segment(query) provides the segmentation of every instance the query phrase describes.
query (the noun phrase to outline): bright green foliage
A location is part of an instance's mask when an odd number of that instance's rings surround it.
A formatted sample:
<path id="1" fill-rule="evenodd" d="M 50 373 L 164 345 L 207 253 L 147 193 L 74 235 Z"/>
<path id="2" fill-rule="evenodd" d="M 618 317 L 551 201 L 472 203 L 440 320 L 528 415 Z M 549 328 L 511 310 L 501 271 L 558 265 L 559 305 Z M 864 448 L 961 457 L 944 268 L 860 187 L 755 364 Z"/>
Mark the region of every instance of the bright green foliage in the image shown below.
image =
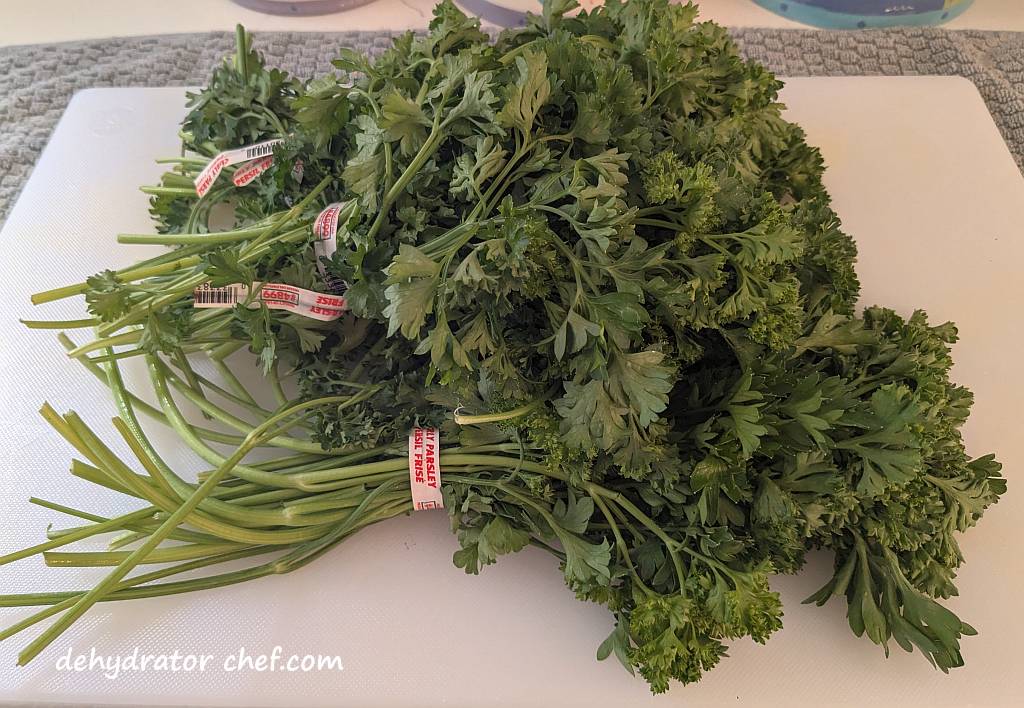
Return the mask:
<path id="1" fill-rule="evenodd" d="M 325 449 L 395 457 L 412 425 L 437 425 L 463 448 L 512 451 L 516 463 L 446 475 L 443 493 L 461 546 L 454 563 L 470 574 L 530 544 L 553 552 L 578 597 L 607 605 L 618 623 L 598 657 L 614 656 L 661 692 L 674 681 L 694 682 L 725 655 L 727 641 L 746 636 L 763 643 L 781 625 L 782 607 L 768 584 L 772 572 L 797 573 L 809 548 L 830 549 L 836 557 L 836 575 L 812 600 L 845 597 L 851 629 L 878 644 L 919 650 L 942 671 L 961 664 L 959 638 L 974 631 L 934 601 L 957 593 L 952 581 L 962 560 L 957 540 L 1006 489 L 996 461 L 966 456 L 959 431 L 970 409 L 971 394 L 948 380 L 955 328 L 873 307 L 858 317 L 854 243 L 842 231 L 821 183 L 822 158 L 781 115 L 776 78 L 741 58 L 723 27 L 695 22 L 696 8 L 660 0 L 609 0 L 599 9 L 570 16 L 575 0 L 548 0 L 524 28 L 505 31 L 492 42 L 448 0 L 438 6 L 426 36 L 404 35 L 375 60 L 344 49 L 332 74 L 303 84 L 266 68 L 244 40 L 236 64 L 217 69 L 209 87 L 191 99 L 185 148 L 201 154 L 269 137 L 284 137 L 271 170 L 250 186 L 195 197 L 157 195 L 152 206 L 162 232 L 203 232 L 210 203 L 237 197 L 236 218 L 242 228 L 272 223 L 320 183 L 324 191 L 287 226 L 305 225 L 329 202 L 353 204 L 328 271 L 347 282 L 350 315 L 330 324 L 303 325 L 278 312 L 238 308 L 229 319 L 228 334 L 259 354 L 268 370 L 280 361 L 296 367 L 303 397 L 339 395 L 361 385 L 369 394 L 355 404 L 317 409 L 313 433 Z M 258 279 L 315 287 L 320 279 L 304 232 L 256 252 L 252 243 L 210 246 L 197 269 L 217 284 Z M 106 273 L 89 280 L 88 306 L 99 319 L 110 322 L 145 304 L 145 292 Z M 187 343 L 193 326 L 172 327 L 177 311 L 166 307 L 149 347 L 162 352 Z M 450 420 L 455 410 L 484 419 L 460 427 Z"/>
<path id="2" fill-rule="evenodd" d="M 301 84 L 279 69 L 266 69 L 261 55 L 252 49 L 251 37 L 239 27 L 240 42 L 235 56 L 224 61 L 223 65 L 215 70 L 207 86 L 197 93 L 188 93 L 188 113 L 183 126 L 187 136 L 185 142 L 187 148 L 203 155 L 212 155 L 222 150 L 260 141 L 270 134 L 279 133 L 293 118 L 290 102 L 300 94 Z M 298 108 L 308 106 L 311 98 L 304 98 Z"/>

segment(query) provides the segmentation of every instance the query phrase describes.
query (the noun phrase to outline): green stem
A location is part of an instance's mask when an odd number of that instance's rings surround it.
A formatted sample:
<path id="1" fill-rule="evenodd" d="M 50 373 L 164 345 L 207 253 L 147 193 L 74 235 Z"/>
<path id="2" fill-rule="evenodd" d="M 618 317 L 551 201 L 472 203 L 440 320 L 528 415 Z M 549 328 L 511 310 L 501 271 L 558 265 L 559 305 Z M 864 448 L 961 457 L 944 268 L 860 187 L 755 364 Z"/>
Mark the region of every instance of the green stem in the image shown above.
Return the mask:
<path id="1" fill-rule="evenodd" d="M 204 502 L 203 509 L 236 522 L 232 525 L 216 521 L 217 530 L 205 529 L 225 539 L 243 541 L 249 539 L 261 543 L 291 543 L 308 537 L 308 533 L 300 529 L 293 531 L 277 530 L 263 531 L 239 527 L 260 524 L 271 526 L 286 526 L 292 523 L 288 516 L 281 511 L 257 513 L 253 510 L 242 509 L 214 498 Z M 151 473 L 164 480 L 174 491 L 174 498 L 180 501 L 193 493 L 194 487 L 177 476 L 163 460 L 143 433 L 123 392 L 123 382 L 118 371 L 112 370 L 110 374 L 112 389 L 125 426 L 129 433 L 126 439 L 131 446 L 133 439 L 139 448 L 136 454 L 139 459 L 147 459 L 152 467 Z M 226 459 L 205 447 L 189 430 L 176 406 L 166 404 L 169 397 L 166 386 L 158 383 L 157 397 L 169 412 L 172 425 L 192 448 L 198 452 L 208 452 L 211 464 L 222 464 Z M 288 476 L 267 471 L 258 467 L 238 464 L 236 474 L 262 483 L 267 481 L 276 482 Z M 216 520 L 202 520 L 208 526 Z M 270 486 L 280 487 L 289 485 L 275 484 Z"/>
<path id="2" fill-rule="evenodd" d="M 92 327 L 96 326 L 100 322 L 94 318 L 84 318 L 86 319 L 66 320 L 27 320 L 23 319 L 19 320 L 23 325 L 31 329 L 72 329 Z"/>
<path id="3" fill-rule="evenodd" d="M 65 592 L 13 594 L 0 596 L 0 607 L 9 607 L 51 605 L 46 609 L 36 613 L 9 627 L 0 632 L 0 642 L 71 606 L 86 591 L 63 591 Z M 196 560 L 156 570 L 129 578 L 118 585 L 118 589 L 106 597 L 104 601 L 131 599 L 125 596 L 125 591 L 130 588 L 176 574 L 192 571 L 211 565 L 268 553 L 267 549 L 255 548 Z"/>
<path id="4" fill-rule="evenodd" d="M 148 535 L 148 531 L 138 531 L 126 530 L 109 542 L 106 550 L 111 551 L 121 549 L 143 539 Z"/>
<path id="5" fill-rule="evenodd" d="M 629 572 L 635 583 L 649 596 L 653 595 L 651 589 L 643 582 L 635 568 L 629 553 L 630 546 L 626 544 L 622 536 L 619 528 L 605 501 L 599 495 L 592 498 L 608 522 L 616 541 L 618 553 L 626 564 Z"/>
<path id="6" fill-rule="evenodd" d="M 126 522 L 145 519 L 151 517 L 155 510 L 150 507 L 86 527 L 80 529 L 74 532 L 63 535 L 59 538 L 50 540 L 0 557 L 0 566 L 60 547 L 91 536 L 121 529 Z"/>
<path id="7" fill-rule="evenodd" d="M 120 581 L 162 543 L 173 530 L 183 523 L 199 504 L 219 483 L 256 445 L 260 438 L 268 430 L 298 413 L 314 407 L 332 404 L 343 406 L 348 405 L 349 397 L 325 397 L 297 404 L 269 418 L 252 431 L 230 457 L 183 502 L 143 544 L 126 556 L 110 574 L 84 595 L 58 619 L 34 640 L 28 644 L 18 657 L 19 666 L 27 664 L 62 634 L 94 604 L 115 589 Z"/>
<path id="8" fill-rule="evenodd" d="M 237 446 L 242 440 L 241 436 L 211 430 L 189 424 L 193 434 L 205 440 Z M 165 414 L 157 408 L 138 398 L 135 394 L 125 391 L 125 394 L 133 407 L 141 411 L 158 422 L 170 426 L 170 422 Z M 109 385 L 107 375 L 97 364 L 87 357 L 81 357 L 77 360 L 93 375 L 106 385 Z M 57 337 L 66 350 L 73 349 L 76 345 L 63 333 Z"/>
<path id="9" fill-rule="evenodd" d="M 200 257 L 192 255 L 168 261 L 164 260 L 145 266 L 140 265 L 132 268 L 117 272 L 117 278 L 119 282 L 125 283 L 174 272 L 189 267 L 195 266 L 201 262 Z M 37 293 L 31 296 L 31 302 L 36 305 L 84 294 L 89 288 L 88 284 L 84 282 Z M 174 255 L 180 255 L 176 251 Z"/>
<path id="10" fill-rule="evenodd" d="M 246 387 L 239 380 L 230 366 L 226 365 L 223 360 L 210 358 L 210 360 L 213 364 L 226 383 L 240 398 L 253 406 L 258 406 L 258 404 Z"/>
<path id="11" fill-rule="evenodd" d="M 675 231 L 684 231 L 685 227 L 677 223 L 657 219 L 645 218 L 636 218 L 633 223 L 637 225 L 641 225 L 667 229 Z"/>
<path id="12" fill-rule="evenodd" d="M 138 187 L 143 193 L 155 196 L 196 196 L 196 192 L 194 188 L 176 187 L 148 186 Z"/>
<path id="13" fill-rule="evenodd" d="M 461 414 L 458 408 L 454 414 L 454 419 L 457 424 L 462 425 L 477 425 L 514 419 L 530 412 L 543 405 L 547 397 L 538 399 L 513 409 L 499 413 L 472 415 Z"/>
<path id="14" fill-rule="evenodd" d="M 276 358 L 270 371 L 270 380 L 275 399 L 280 407 L 288 406 L 290 400 L 284 391 L 279 371 L 280 360 Z"/>
<path id="15" fill-rule="evenodd" d="M 169 383 L 191 403 L 217 420 L 243 433 L 247 433 L 254 426 L 210 402 L 195 391 L 184 381 L 172 373 L 161 362 L 153 365 L 165 369 L 161 373 L 165 383 Z M 282 435 L 268 440 L 273 446 L 305 453 L 322 453 L 326 452 L 320 444 L 309 440 Z M 149 356 L 146 361 L 154 361 L 155 357 Z"/>
<path id="16" fill-rule="evenodd" d="M 236 40 L 236 69 L 241 79 L 243 85 L 247 85 L 249 80 L 248 61 L 248 44 L 245 29 L 241 24 L 237 24 L 235 32 Z"/>
<path id="17" fill-rule="evenodd" d="M 250 547 L 234 543 L 222 543 L 213 544 L 186 544 L 152 550 L 146 557 L 138 562 L 141 564 L 152 564 L 181 561 L 221 554 Z M 47 565 L 54 567 L 98 567 L 119 565 L 135 551 L 102 551 L 100 552 L 48 552 L 44 554 Z"/>
<path id="18" fill-rule="evenodd" d="M 193 157 L 177 156 L 179 157 L 159 158 L 153 161 L 157 164 L 173 164 L 190 165 L 200 167 L 204 167 L 209 163 L 210 159 Z"/>
<path id="19" fill-rule="evenodd" d="M 261 227 L 222 232 L 183 234 L 140 234 L 124 233 L 116 235 L 118 243 L 127 244 L 170 245 L 180 245 L 201 244 L 205 246 L 215 246 L 220 244 L 233 243 L 251 239 L 260 234 L 265 229 Z"/>
<path id="20" fill-rule="evenodd" d="M 373 243 L 387 216 L 394 201 L 408 185 L 443 141 L 444 137 L 443 131 L 440 129 L 442 124 L 441 118 L 443 111 L 438 109 L 434 119 L 430 134 L 406 169 L 386 193 L 383 198 L 376 217 L 366 237 L 367 242 Z"/>
<path id="21" fill-rule="evenodd" d="M 621 493 L 611 491 L 594 483 L 587 483 L 584 488 L 593 496 L 600 496 L 615 502 L 658 537 L 664 544 L 671 559 L 681 588 L 685 581 L 686 575 L 682 560 L 679 556 L 677 549 L 677 544 L 672 538 L 668 536 L 660 526 Z"/>
<path id="22" fill-rule="evenodd" d="M 218 384 L 194 371 L 190 365 L 186 371 L 180 364 L 183 362 L 177 362 L 177 368 L 185 374 L 189 374 L 187 383 L 197 393 L 201 392 L 200 386 L 214 392 L 223 398 L 245 409 L 258 416 L 265 417 L 273 412 L 262 407 L 252 399 L 231 372 L 230 368 L 219 361 L 222 373 L 227 372 L 229 377 L 229 382 L 233 379 L 246 395 L 238 395 L 222 387 Z M 208 403 L 213 404 L 204 396 Z"/>

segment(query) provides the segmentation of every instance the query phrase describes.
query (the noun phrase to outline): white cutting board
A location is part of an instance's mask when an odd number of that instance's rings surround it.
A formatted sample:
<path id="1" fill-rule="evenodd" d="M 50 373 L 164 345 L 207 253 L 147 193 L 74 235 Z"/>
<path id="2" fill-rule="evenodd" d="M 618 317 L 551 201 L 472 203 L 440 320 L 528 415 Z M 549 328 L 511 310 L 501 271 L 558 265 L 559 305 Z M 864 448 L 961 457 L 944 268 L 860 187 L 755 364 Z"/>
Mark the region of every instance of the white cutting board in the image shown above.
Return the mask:
<path id="1" fill-rule="evenodd" d="M 701 683 L 652 700 L 643 681 L 629 677 L 614 661 L 596 663 L 593 652 L 612 626 L 606 610 L 574 600 L 549 556 L 531 549 L 501 561 L 478 577 L 466 576 L 449 561 L 455 546 L 442 513 L 423 513 L 368 529 L 296 574 L 198 594 L 99 606 L 27 668 L 15 668 L 15 656 L 30 634 L 0 644 L 0 700 L 127 704 L 418 706 L 633 706 L 818 705 L 1005 706 L 1024 704 L 1020 638 L 1024 633 L 1019 593 L 1024 571 L 1020 550 L 1024 513 L 1021 367 L 1024 182 L 973 85 L 957 78 L 792 79 L 784 92 L 790 118 L 802 124 L 829 164 L 826 181 L 846 226 L 858 241 L 865 304 L 884 303 L 904 313 L 924 306 L 936 323 L 952 318 L 961 326 L 954 378 L 974 389 L 978 402 L 965 434 L 971 453 L 998 452 L 1010 481 L 1010 493 L 962 542 L 968 560 L 958 580 L 962 596 L 948 603 L 981 632 L 963 643 L 967 667 L 945 676 L 897 648 L 889 660 L 867 640 L 854 638 L 845 623 L 845 605 L 834 601 L 822 609 L 798 604 L 829 577 L 829 557 L 816 555 L 800 577 L 774 580 L 786 606 L 785 628 L 763 647 L 741 640 Z M 76 94 L 0 236 L 0 280 L 5 286 L 0 313 L 0 554 L 40 541 L 47 523 L 75 523 L 26 503 L 31 494 L 108 514 L 131 506 L 66 474 L 71 451 L 35 414 L 44 398 L 60 410 L 73 407 L 112 440 L 106 421 L 114 412 L 103 387 L 64 356 L 52 333 L 22 330 L 17 317 L 60 318 L 82 316 L 79 301 L 30 308 L 29 293 L 74 281 L 101 269 L 126 264 L 152 250 L 115 245 L 115 233 L 148 231 L 147 201 L 136 186 L 154 182 L 161 170 L 150 159 L 174 154 L 183 95 L 180 89 L 97 89 Z M 100 654 L 214 654 L 206 673 L 134 672 L 110 680 L 100 671 L 57 670 L 60 656 L 86 654 L 93 648 Z M 345 670 L 297 673 L 222 670 L 227 655 L 270 653 L 277 644 L 288 654 L 339 655 Z M 48 570 L 33 558 L 0 569 L 2 592 L 81 586 L 97 572 Z M 169 459 L 197 469 L 180 447 L 165 444 Z M 24 609 L 0 610 L 4 626 L 28 614 Z"/>

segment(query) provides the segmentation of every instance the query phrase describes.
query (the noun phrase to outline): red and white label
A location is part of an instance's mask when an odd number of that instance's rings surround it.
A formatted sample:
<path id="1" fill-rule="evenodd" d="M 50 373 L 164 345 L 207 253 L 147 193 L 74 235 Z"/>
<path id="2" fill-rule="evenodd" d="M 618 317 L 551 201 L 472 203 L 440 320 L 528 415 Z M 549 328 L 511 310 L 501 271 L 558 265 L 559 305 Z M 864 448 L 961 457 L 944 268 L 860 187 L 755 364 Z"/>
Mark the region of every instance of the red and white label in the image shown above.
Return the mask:
<path id="1" fill-rule="evenodd" d="M 347 284 L 327 271 L 323 259 L 330 259 L 337 250 L 337 233 L 339 225 L 339 217 L 342 210 L 346 205 L 342 203 L 333 203 L 324 209 L 317 217 L 313 226 L 313 231 L 315 238 L 313 245 L 317 261 L 317 268 L 331 290 L 338 293 L 344 292 L 347 288 Z"/>
<path id="2" fill-rule="evenodd" d="M 413 428 L 409 436 L 409 449 L 408 456 L 410 483 L 414 510 L 442 509 L 444 505 L 440 486 L 441 482 L 439 432 L 437 428 Z"/>
<path id="3" fill-rule="evenodd" d="M 289 285 L 273 283 L 253 283 L 253 288 L 259 291 L 250 299 L 250 287 L 238 283 L 221 287 L 202 286 L 194 291 L 194 307 L 202 309 L 227 309 L 243 303 L 252 308 L 258 308 L 261 303 L 270 309 L 285 310 L 302 316 L 321 321 L 332 321 L 340 318 L 347 308 L 346 300 L 342 296 L 317 292 Z"/>
<path id="4" fill-rule="evenodd" d="M 239 148 L 225 151 L 218 154 L 207 164 L 194 181 L 197 195 L 201 197 L 207 193 L 225 167 L 239 163 L 252 161 L 261 158 L 272 157 L 274 147 L 282 142 L 282 139 L 274 139 Z"/>
<path id="5" fill-rule="evenodd" d="M 253 181 L 264 172 L 272 165 L 274 160 L 273 156 L 267 156 L 242 165 L 236 171 L 232 179 L 235 186 L 240 187 L 246 186 Z"/>

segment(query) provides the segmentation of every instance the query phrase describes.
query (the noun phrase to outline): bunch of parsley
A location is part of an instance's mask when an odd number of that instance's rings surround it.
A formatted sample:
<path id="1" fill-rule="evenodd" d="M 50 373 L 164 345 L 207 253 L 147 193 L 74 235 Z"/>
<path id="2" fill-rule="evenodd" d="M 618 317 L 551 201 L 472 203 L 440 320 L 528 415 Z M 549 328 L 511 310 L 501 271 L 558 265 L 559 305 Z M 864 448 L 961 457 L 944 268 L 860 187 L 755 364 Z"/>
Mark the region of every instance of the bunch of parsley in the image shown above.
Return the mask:
<path id="1" fill-rule="evenodd" d="M 843 232 L 821 183 L 822 159 L 798 127 L 782 119 L 777 80 L 761 66 L 743 60 L 721 26 L 696 22 L 697 8 L 661 0 L 613 1 L 574 16 L 575 0 L 547 0 L 527 25 L 491 39 L 447 0 L 438 5 L 426 36 L 402 35 L 376 60 L 343 49 L 331 74 L 302 82 L 267 67 L 241 32 L 238 52 L 191 101 L 183 132 L 185 156 L 151 193 L 161 242 L 176 248 L 129 271 L 101 273 L 82 287 L 101 336 L 77 354 L 124 344 L 153 361 L 164 355 L 183 371 L 176 384 L 202 389 L 185 356 L 202 349 L 218 359 L 245 345 L 275 378 L 281 362 L 295 370 L 302 401 L 336 400 L 356 387 L 359 398 L 318 407 L 311 434 L 326 453 L 391 464 L 411 425 L 440 425 L 447 443 L 443 493 L 461 546 L 454 563 L 470 573 L 529 544 L 558 557 L 568 584 L 580 598 L 607 605 L 617 623 L 597 655 L 612 655 L 663 692 L 672 679 L 692 683 L 721 659 L 730 640 L 746 635 L 761 643 L 781 626 L 782 608 L 769 576 L 799 571 L 810 548 L 835 554 L 835 576 L 811 600 L 845 597 L 851 629 L 879 644 L 918 650 L 941 671 L 963 664 L 958 639 L 975 631 L 935 600 L 957 594 L 953 581 L 962 557 L 956 540 L 1006 488 L 993 457 L 968 458 L 960 436 L 972 395 L 948 379 L 955 328 L 876 307 L 856 314 L 855 244 Z M 337 253 L 321 266 L 348 285 L 349 315 L 329 324 L 247 306 L 199 315 L 188 305 L 195 284 L 267 281 L 324 289 L 308 228 L 319 209 L 343 202 Z M 199 200 L 190 189 L 191 178 L 217 150 L 282 137 L 272 170 L 248 187 L 219 186 Z M 208 215 L 220 203 L 234 210 L 235 230 L 212 233 Z M 357 473 L 339 463 L 314 479 L 321 485 Z M 359 479 L 367 499 L 383 491 L 380 475 Z"/>

